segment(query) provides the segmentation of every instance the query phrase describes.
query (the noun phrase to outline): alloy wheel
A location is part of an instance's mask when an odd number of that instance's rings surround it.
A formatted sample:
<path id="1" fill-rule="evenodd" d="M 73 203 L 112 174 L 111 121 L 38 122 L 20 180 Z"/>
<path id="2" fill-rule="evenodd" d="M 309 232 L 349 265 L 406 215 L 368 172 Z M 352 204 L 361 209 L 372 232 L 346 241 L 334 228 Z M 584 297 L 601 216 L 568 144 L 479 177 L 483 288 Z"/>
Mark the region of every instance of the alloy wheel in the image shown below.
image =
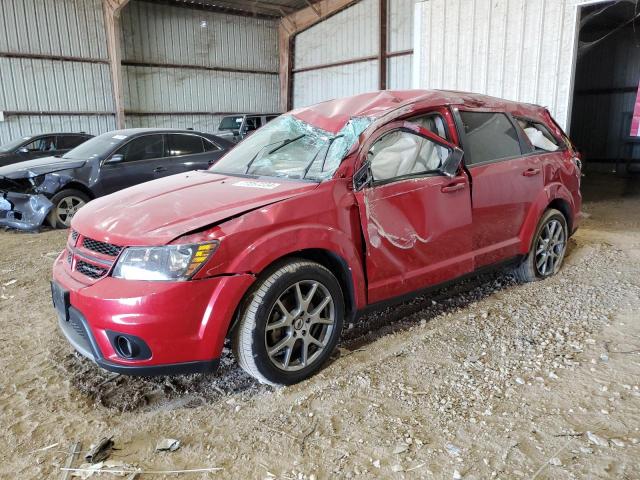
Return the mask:
<path id="1" fill-rule="evenodd" d="M 294 371 L 302 369 L 312 364 L 319 358 L 329 342 L 335 325 L 335 308 L 334 301 L 328 289 L 320 282 L 313 280 L 299 281 L 289 287 L 279 296 L 271 310 L 265 330 L 265 343 L 269 359 L 274 366 L 285 371 Z"/>
<path id="2" fill-rule="evenodd" d="M 566 233 L 564 228 L 559 220 L 552 218 L 542 229 L 538 238 L 535 253 L 535 266 L 538 273 L 543 276 L 547 276 L 556 273 L 560 266 L 565 253 L 566 245 Z"/>
<path id="3" fill-rule="evenodd" d="M 85 201 L 77 196 L 69 196 L 61 199 L 58 203 L 56 207 L 56 215 L 58 222 L 62 224 L 66 227 L 69 227 L 72 219 L 77 212 L 81 207 L 85 205 Z"/>

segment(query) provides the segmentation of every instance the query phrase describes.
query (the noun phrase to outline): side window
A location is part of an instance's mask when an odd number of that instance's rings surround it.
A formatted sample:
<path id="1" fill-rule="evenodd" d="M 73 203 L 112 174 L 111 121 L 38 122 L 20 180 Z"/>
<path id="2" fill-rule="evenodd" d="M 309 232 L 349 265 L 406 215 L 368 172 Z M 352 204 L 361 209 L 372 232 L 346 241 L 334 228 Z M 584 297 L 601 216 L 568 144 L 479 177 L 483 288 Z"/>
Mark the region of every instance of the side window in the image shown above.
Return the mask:
<path id="1" fill-rule="evenodd" d="M 462 120 L 464 131 L 466 135 L 465 150 L 467 154 L 468 164 L 475 164 L 518 156 L 522 154 L 517 131 L 507 116 L 502 113 L 492 113 L 460 111 L 460 116 Z"/>
<path id="2" fill-rule="evenodd" d="M 409 122 L 414 123 L 419 125 L 423 128 L 430 131 L 435 134 L 447 140 L 450 140 L 446 126 L 443 118 L 440 114 L 431 114 L 423 115 L 415 117 L 408 119 Z"/>
<path id="3" fill-rule="evenodd" d="M 163 135 L 146 135 L 133 139 L 115 153 L 123 155 L 123 161 L 128 162 L 149 159 L 164 157 L 163 139 Z"/>
<path id="4" fill-rule="evenodd" d="M 266 123 L 268 123 L 278 117 L 277 115 L 273 116 L 266 116 Z"/>
<path id="5" fill-rule="evenodd" d="M 83 143 L 87 140 L 87 137 L 76 135 L 63 135 L 57 137 L 57 148 L 60 150 L 67 150 L 72 149 L 79 145 Z"/>
<path id="6" fill-rule="evenodd" d="M 202 138 L 203 143 L 205 152 L 208 152 L 221 150 L 222 149 L 211 141 L 205 138 Z"/>
<path id="7" fill-rule="evenodd" d="M 374 181 L 387 181 L 391 179 L 437 171 L 449 155 L 448 149 L 437 144 L 428 139 L 413 133 L 397 130 L 385 134 L 375 142 L 369 151 L 368 156 Z"/>
<path id="8" fill-rule="evenodd" d="M 203 145 L 203 141 L 201 137 L 195 135 L 167 134 L 167 150 L 169 156 L 179 156 L 203 153 L 204 149 Z"/>
<path id="9" fill-rule="evenodd" d="M 552 152 L 557 151 L 560 147 L 560 142 L 554 137 L 546 126 L 541 123 L 532 121 L 525 119 L 516 119 L 534 148 L 536 152 Z"/>
<path id="10" fill-rule="evenodd" d="M 260 121 L 260 117 L 247 117 L 246 119 L 245 126 L 245 130 L 248 131 L 253 131 L 258 129 L 260 125 L 259 126 Z"/>
<path id="11" fill-rule="evenodd" d="M 48 136 L 46 137 L 42 137 L 24 146 L 29 152 L 41 152 L 52 151 L 56 150 L 55 136 Z"/>

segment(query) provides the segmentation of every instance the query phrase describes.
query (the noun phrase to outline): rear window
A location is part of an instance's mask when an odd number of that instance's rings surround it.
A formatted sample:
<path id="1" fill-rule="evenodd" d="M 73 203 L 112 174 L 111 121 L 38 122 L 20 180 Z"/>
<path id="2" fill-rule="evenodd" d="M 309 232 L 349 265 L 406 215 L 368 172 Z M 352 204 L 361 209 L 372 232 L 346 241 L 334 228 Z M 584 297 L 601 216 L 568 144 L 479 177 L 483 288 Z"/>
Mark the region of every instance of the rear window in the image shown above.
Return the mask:
<path id="1" fill-rule="evenodd" d="M 467 164 L 471 165 L 519 156 L 522 154 L 518 135 L 514 126 L 504 113 L 459 111 L 466 136 L 465 149 Z"/>

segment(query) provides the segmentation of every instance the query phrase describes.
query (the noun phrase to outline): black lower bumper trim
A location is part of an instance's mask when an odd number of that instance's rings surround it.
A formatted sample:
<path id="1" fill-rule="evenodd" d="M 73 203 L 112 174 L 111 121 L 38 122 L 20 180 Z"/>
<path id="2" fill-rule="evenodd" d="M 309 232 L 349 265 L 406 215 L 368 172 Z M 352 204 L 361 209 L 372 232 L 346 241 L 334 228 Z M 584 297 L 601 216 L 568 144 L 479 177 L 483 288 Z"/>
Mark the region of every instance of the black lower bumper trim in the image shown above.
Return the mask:
<path id="1" fill-rule="evenodd" d="M 217 370 L 219 363 L 219 359 L 215 359 L 207 361 L 199 361 L 171 364 L 143 366 L 137 366 L 121 365 L 108 362 L 101 358 L 94 361 L 101 367 L 112 372 L 134 376 L 158 376 L 173 375 L 200 374 L 211 373 Z"/>

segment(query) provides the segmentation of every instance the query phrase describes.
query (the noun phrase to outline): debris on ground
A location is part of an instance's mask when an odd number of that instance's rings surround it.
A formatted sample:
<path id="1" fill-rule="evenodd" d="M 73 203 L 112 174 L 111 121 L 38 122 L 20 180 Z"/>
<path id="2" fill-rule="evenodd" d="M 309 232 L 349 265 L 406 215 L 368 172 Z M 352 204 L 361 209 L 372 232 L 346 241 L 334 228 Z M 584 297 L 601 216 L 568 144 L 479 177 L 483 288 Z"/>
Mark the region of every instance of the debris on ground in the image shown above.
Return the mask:
<path id="1" fill-rule="evenodd" d="M 157 451 L 170 451 L 172 452 L 177 450 L 180 446 L 180 441 L 176 439 L 165 438 L 158 443 L 155 449 Z"/>
<path id="2" fill-rule="evenodd" d="M 90 449 L 85 456 L 85 459 L 91 464 L 96 464 L 105 460 L 109 457 L 113 449 L 114 443 L 111 437 L 102 437 L 97 444 L 91 446 Z"/>

